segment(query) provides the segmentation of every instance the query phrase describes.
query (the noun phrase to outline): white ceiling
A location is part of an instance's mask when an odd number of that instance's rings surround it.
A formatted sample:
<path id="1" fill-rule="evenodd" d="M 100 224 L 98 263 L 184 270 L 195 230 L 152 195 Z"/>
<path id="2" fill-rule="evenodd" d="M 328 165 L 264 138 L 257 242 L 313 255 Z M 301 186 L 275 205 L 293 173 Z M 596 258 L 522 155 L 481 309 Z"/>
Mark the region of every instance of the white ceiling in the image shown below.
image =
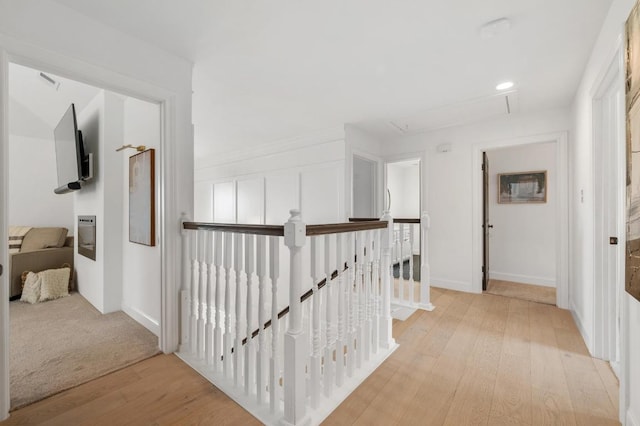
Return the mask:
<path id="1" fill-rule="evenodd" d="M 11 134 L 42 138 L 50 138 L 53 142 L 53 130 L 71 104 L 74 103 L 77 112 L 82 111 L 87 104 L 99 93 L 100 89 L 49 73 L 44 73 L 60 84 L 56 87 L 46 82 L 40 75 L 41 71 L 11 63 L 9 69 L 9 93 L 11 105 L 10 110 L 10 126 L 9 130 Z"/>
<path id="2" fill-rule="evenodd" d="M 377 125 L 391 121 L 403 127 L 432 129 L 434 116 L 449 125 L 473 121 L 478 100 L 493 99 L 497 82 L 514 80 L 519 112 L 566 107 L 570 105 L 592 47 L 612 0 L 385 0 L 328 0 L 313 2 L 286 0 L 275 2 L 185 0 L 178 2 L 170 0 L 55 0 L 91 17 L 194 62 L 194 123 L 196 127 L 196 158 L 298 136 L 353 123 L 375 130 Z M 480 38 L 481 25 L 502 17 L 510 18 L 512 29 L 491 39 Z"/>

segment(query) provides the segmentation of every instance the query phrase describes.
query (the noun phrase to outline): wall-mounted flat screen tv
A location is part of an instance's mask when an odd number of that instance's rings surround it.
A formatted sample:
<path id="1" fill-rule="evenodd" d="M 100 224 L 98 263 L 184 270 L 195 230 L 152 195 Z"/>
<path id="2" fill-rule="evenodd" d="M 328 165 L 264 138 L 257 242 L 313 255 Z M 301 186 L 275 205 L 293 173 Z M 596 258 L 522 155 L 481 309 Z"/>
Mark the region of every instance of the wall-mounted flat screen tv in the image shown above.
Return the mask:
<path id="1" fill-rule="evenodd" d="M 54 130 L 56 160 L 57 176 L 57 188 L 53 191 L 58 194 L 62 194 L 82 188 L 82 182 L 90 177 L 89 164 L 89 160 L 85 153 L 81 130 L 77 129 L 77 122 L 74 104 L 71 104 Z"/>

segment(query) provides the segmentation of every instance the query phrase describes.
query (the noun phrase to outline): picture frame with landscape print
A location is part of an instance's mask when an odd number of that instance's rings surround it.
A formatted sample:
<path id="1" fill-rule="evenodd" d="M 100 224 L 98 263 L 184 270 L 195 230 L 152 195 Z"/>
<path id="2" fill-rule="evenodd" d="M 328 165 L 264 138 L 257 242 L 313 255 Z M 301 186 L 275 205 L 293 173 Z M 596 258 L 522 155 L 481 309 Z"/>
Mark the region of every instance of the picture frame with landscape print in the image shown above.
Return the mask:
<path id="1" fill-rule="evenodd" d="M 502 204 L 525 203 L 547 203 L 547 170 L 544 171 L 534 171 L 522 172 L 504 173 L 498 174 L 498 203 Z"/>

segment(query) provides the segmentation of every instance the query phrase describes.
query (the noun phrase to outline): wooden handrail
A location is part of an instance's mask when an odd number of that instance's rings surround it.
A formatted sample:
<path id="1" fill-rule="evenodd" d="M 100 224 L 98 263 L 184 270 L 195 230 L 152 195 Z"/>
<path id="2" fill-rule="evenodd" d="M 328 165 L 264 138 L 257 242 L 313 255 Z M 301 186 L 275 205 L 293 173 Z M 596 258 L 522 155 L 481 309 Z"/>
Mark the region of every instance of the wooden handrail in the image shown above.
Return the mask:
<path id="1" fill-rule="evenodd" d="M 417 218 L 394 218 L 393 221 L 395 223 L 402 223 L 419 224 L 421 219 Z M 378 220 L 379 219 L 371 218 L 349 218 L 350 223 L 351 222 L 361 222 Z"/>
<path id="2" fill-rule="evenodd" d="M 393 219 L 394 223 L 399 223 L 416 224 L 420 224 L 420 219 L 418 218 L 399 218 L 395 219 L 396 218 Z"/>
<path id="3" fill-rule="evenodd" d="M 184 229 L 193 230 L 201 230 L 216 231 L 231 232 L 245 234 L 276 236 L 284 236 L 284 226 L 280 225 L 266 225 L 244 224 L 229 224 L 215 223 L 193 222 L 183 222 Z"/>
<path id="4" fill-rule="evenodd" d="M 183 228 L 189 230 L 201 230 L 230 232 L 246 234 L 277 236 L 284 236 L 284 226 L 280 225 L 231 224 L 195 222 L 183 222 Z M 376 229 L 381 229 L 387 227 L 387 221 L 374 220 L 329 224 L 307 225 L 306 236 L 314 236 L 338 233 L 352 232 Z"/>
<path id="5" fill-rule="evenodd" d="M 387 227 L 387 222 L 375 219 L 370 221 L 362 221 L 354 222 L 318 225 L 307 225 L 306 230 L 306 236 L 315 236 L 329 234 L 351 232 L 378 229 L 382 229 Z"/>

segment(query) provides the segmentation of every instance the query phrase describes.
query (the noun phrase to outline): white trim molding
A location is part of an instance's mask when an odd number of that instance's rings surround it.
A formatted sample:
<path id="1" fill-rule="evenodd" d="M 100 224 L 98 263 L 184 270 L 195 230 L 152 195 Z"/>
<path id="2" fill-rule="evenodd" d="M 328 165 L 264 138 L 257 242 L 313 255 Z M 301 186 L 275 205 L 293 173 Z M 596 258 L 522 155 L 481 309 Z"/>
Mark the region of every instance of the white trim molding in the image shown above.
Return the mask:
<path id="1" fill-rule="evenodd" d="M 482 161 L 482 153 L 487 150 L 541 143 L 556 142 L 557 179 L 556 183 L 558 196 L 557 199 L 556 220 L 558 232 L 556 234 L 556 272 L 557 306 L 564 309 L 569 309 L 568 285 L 569 253 L 568 245 L 569 241 L 568 178 L 568 159 L 567 132 L 540 134 L 523 137 L 478 143 L 473 145 L 472 212 L 473 221 L 472 226 L 472 293 L 482 293 L 482 173 L 481 169 Z"/>
<path id="2" fill-rule="evenodd" d="M 155 335 L 159 337 L 161 332 L 160 323 L 156 320 L 151 317 L 140 310 L 122 302 L 121 307 L 122 311 L 134 320 L 143 326 Z"/>
<path id="3" fill-rule="evenodd" d="M 481 293 L 481 291 L 476 291 L 473 287 L 471 283 L 463 281 L 459 281 L 453 280 L 443 279 L 435 277 L 431 277 L 431 287 L 434 287 L 457 291 L 473 293 Z"/>

